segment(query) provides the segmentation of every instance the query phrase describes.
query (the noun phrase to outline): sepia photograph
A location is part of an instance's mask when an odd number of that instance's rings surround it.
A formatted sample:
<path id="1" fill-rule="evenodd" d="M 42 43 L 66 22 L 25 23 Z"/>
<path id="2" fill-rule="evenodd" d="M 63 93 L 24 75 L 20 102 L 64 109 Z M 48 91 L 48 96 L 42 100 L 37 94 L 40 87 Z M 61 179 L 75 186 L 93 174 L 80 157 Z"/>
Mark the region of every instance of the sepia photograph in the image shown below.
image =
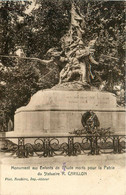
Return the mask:
<path id="1" fill-rule="evenodd" d="M 126 5 L 125 1 L 62 0 L 0 0 L 0 195 L 126 195 L 126 135 L 125 130 L 126 126 L 125 107 L 125 60 L 125 35 L 126 31 L 125 20 L 125 9 Z"/>

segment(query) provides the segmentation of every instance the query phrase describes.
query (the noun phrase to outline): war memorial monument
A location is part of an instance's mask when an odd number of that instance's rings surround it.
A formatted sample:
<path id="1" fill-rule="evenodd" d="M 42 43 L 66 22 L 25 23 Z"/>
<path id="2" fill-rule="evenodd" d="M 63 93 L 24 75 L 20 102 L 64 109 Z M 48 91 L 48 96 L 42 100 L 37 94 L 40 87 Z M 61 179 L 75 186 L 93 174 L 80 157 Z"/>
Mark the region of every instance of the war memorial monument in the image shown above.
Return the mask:
<path id="1" fill-rule="evenodd" d="M 30 58 L 28 54 L 23 60 L 20 56 L 14 56 L 14 62 L 16 61 L 18 69 L 24 65 L 19 74 L 10 86 L 11 96 L 6 93 L 16 105 L 15 109 L 14 120 L 10 121 L 7 117 L 3 117 L 9 125 L 14 127 L 4 131 L 0 131 L 0 194 L 3 195 L 89 195 L 126 195 L 126 176 L 125 172 L 126 166 L 126 158 L 125 109 L 124 105 L 119 105 L 117 97 L 112 91 L 99 86 L 104 80 L 109 86 L 109 68 L 113 67 L 113 64 L 123 70 L 120 58 L 124 55 L 120 55 L 113 55 L 108 45 L 103 43 L 105 38 L 104 33 L 105 29 L 103 24 L 103 41 L 100 37 L 100 33 L 95 33 L 92 29 L 96 23 L 91 23 L 85 18 L 88 15 L 95 20 L 94 14 L 102 12 L 99 18 L 99 25 L 102 25 L 105 11 L 107 13 L 107 17 L 112 16 L 116 22 L 120 25 L 120 18 L 118 23 L 117 17 L 121 17 L 124 8 L 120 7 L 119 12 L 115 18 L 120 2 L 114 2 L 115 8 L 106 0 L 107 7 L 101 2 L 102 9 L 100 10 L 98 5 L 99 1 L 87 1 L 83 6 L 83 12 L 88 13 L 88 3 L 91 4 L 91 8 L 94 12 L 85 16 L 81 14 L 79 7 L 83 1 L 68 0 L 64 1 L 66 6 L 70 1 L 69 14 L 69 24 L 67 30 L 59 37 L 60 43 L 59 47 L 52 48 L 52 42 L 44 51 L 45 56 L 42 58 L 38 51 L 35 53 L 30 50 Z M 33 14 L 29 13 L 30 26 L 27 26 L 27 19 L 24 15 L 24 21 L 26 29 L 21 31 L 22 35 L 19 40 L 25 39 L 25 30 L 32 30 L 37 21 L 41 27 L 36 29 L 38 33 L 42 31 L 45 25 L 41 25 L 41 17 L 43 21 L 43 12 L 49 15 L 50 3 L 56 17 L 56 22 L 63 24 L 57 14 L 56 9 L 60 10 L 62 15 L 67 11 L 65 6 L 63 13 L 58 3 L 62 1 L 45 0 L 35 1 L 18 1 L 23 4 L 26 3 L 26 7 L 31 8 L 32 3 L 36 9 L 33 10 Z M 108 66 L 99 61 L 102 56 L 102 50 L 98 49 L 102 43 L 102 48 L 106 48 L 103 53 L 112 57 Z M 7 12 L 15 16 L 20 10 L 16 1 L 16 9 L 13 8 L 14 1 L 6 1 L 7 4 L 12 3 Z M 30 85 L 34 79 L 30 76 L 33 75 L 36 69 L 39 75 L 37 80 L 34 81 L 35 86 L 39 84 L 38 80 L 40 79 L 40 86 L 32 91 Z M 43 35 L 35 32 L 38 37 L 37 46 L 41 51 L 43 47 L 39 47 L 38 43 L 46 45 L 46 41 L 40 41 Z M 101 67 L 98 85 L 95 85 L 96 71 Z M 29 84 L 22 88 L 25 84 L 22 69 L 26 74 L 30 72 L 29 77 L 26 77 Z M 93 26 L 91 30 L 92 35 L 87 37 L 88 30 L 86 22 Z M 26 93 L 26 100 L 17 105 L 18 97 L 21 101 Z M 49 78 L 49 73 L 55 66 L 59 71 L 54 71 Z M 111 63 L 113 59 L 119 56 L 116 65 Z M 21 107 L 28 98 L 30 98 L 29 103 L 25 106 Z M 26 37 L 29 45 L 31 44 L 36 49 L 34 45 L 35 41 L 29 43 L 29 37 Z M 31 25 L 31 17 L 35 18 L 34 25 Z M 109 44 L 114 44 L 113 48 L 118 51 L 112 40 Z M 92 7 L 92 2 L 96 4 L 96 10 Z M 27 67 L 34 68 L 32 74 Z M 47 71 L 39 71 L 40 66 Z M 123 74 L 119 79 L 123 84 Z M 54 86 L 53 78 L 58 80 Z M 6 7 L 4 7 L 4 16 L 6 15 Z M 113 83 L 117 83 L 114 76 Z M 12 75 L 17 73 L 12 70 Z M 20 85 L 14 85 L 17 81 Z M 30 92 L 26 90 L 28 85 Z M 9 104 L 9 98 L 5 101 Z M 113 36 L 118 32 L 114 31 Z M 105 73 L 105 66 L 108 68 Z M 38 21 L 37 13 L 40 17 Z M 45 21 L 46 27 L 49 25 Z M 116 41 L 121 41 L 118 37 Z M 47 89 L 47 85 L 52 87 Z M 45 8 L 42 7 L 45 2 Z M 111 21 L 114 30 L 115 27 Z M 111 36 L 108 36 L 107 42 Z M 13 28 L 14 24 L 9 28 Z M 17 34 L 20 30 L 16 30 Z M 50 35 L 48 40 L 50 43 Z M 13 89 L 17 86 L 17 90 Z M 31 63 L 31 58 L 34 59 Z M 50 15 L 52 18 L 52 11 Z M 100 44 L 97 44 L 99 40 Z M 23 93 L 20 93 L 22 89 Z"/>
<path id="2" fill-rule="evenodd" d="M 68 144 L 73 144 L 73 137 L 69 137 L 74 135 L 85 136 L 84 132 L 88 125 L 90 126 L 91 130 L 90 134 L 92 135 L 97 128 L 105 130 L 110 128 L 110 131 L 117 135 L 125 133 L 125 109 L 117 107 L 116 96 L 112 93 L 105 91 L 101 91 L 97 88 L 92 86 L 90 80 L 93 76 L 92 71 L 92 66 L 96 67 L 98 63 L 94 58 L 95 48 L 95 44 L 97 41 L 97 36 L 86 45 L 85 44 L 82 37 L 85 33 L 85 25 L 84 16 L 80 12 L 79 8 L 73 3 L 71 10 L 71 21 L 69 29 L 65 36 L 63 36 L 61 40 L 62 44 L 62 51 L 58 51 L 57 48 L 52 48 L 47 52 L 50 56 L 49 60 L 44 59 L 43 63 L 47 64 L 51 62 L 52 64 L 57 57 L 60 63 L 65 64 L 60 73 L 59 79 L 59 83 L 50 89 L 42 90 L 39 91 L 32 96 L 30 101 L 27 106 L 22 107 L 16 110 L 15 114 L 14 123 L 14 131 L 5 133 L 7 137 L 21 137 L 19 138 L 28 137 L 45 137 L 46 141 L 46 144 L 50 145 L 52 144 L 47 143 L 51 136 L 54 140 L 58 136 L 68 136 Z M 120 138 L 115 137 L 110 140 L 116 145 Z M 66 150 L 67 146 L 63 146 L 61 150 Z M 89 142 L 94 144 L 94 140 L 92 143 L 89 138 Z M 82 146 L 77 146 L 76 144 L 76 149 Z M 53 148 L 54 151 L 59 149 Z M 20 145 L 21 140 L 20 138 L 19 145 Z"/>

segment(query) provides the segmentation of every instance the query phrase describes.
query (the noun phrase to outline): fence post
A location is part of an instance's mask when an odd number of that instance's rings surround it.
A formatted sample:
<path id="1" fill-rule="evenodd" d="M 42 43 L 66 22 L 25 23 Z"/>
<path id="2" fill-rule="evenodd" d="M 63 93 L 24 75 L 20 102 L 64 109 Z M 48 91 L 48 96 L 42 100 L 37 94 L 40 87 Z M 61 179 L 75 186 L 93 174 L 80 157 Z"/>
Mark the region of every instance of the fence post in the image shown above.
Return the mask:
<path id="1" fill-rule="evenodd" d="M 118 151 L 118 145 L 117 138 L 115 137 L 113 137 L 113 152 L 116 154 Z"/>
<path id="2" fill-rule="evenodd" d="M 18 136 L 18 148 L 17 155 L 20 159 L 21 158 L 23 157 L 24 158 L 28 156 L 27 151 L 25 149 L 24 138 L 22 137 L 19 138 Z"/>
<path id="3" fill-rule="evenodd" d="M 0 151 L 4 146 L 6 135 L 6 133 L 4 132 L 0 132 Z"/>
<path id="4" fill-rule="evenodd" d="M 117 143 L 118 153 L 121 153 L 122 147 L 121 149 L 120 140 L 118 136 L 117 138 Z"/>
<path id="5" fill-rule="evenodd" d="M 99 151 L 98 142 L 98 137 L 96 135 L 95 140 L 95 154 L 98 155 L 99 155 Z"/>
<path id="6" fill-rule="evenodd" d="M 50 145 L 50 139 L 48 138 L 44 138 L 44 151 L 43 156 L 45 157 L 49 156 L 50 158 L 52 155 L 52 151 Z"/>
<path id="7" fill-rule="evenodd" d="M 74 155 L 74 144 L 73 137 L 68 137 L 68 156 Z"/>

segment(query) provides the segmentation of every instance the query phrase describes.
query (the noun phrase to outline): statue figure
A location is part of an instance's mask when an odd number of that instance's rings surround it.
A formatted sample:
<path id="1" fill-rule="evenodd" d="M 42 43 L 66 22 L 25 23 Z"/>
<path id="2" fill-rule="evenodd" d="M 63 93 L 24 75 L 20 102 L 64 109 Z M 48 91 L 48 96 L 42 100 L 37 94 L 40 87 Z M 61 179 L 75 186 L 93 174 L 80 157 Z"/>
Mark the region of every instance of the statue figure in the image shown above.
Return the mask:
<path id="1" fill-rule="evenodd" d="M 90 42 L 88 47 L 84 47 L 84 45 L 82 41 L 80 41 L 76 46 L 75 48 L 71 50 L 67 53 L 67 57 L 69 62 L 60 73 L 60 83 L 64 82 L 73 81 L 71 80 L 75 79 L 75 75 L 80 76 L 79 81 L 83 82 L 84 83 L 90 83 L 90 77 L 94 78 L 93 77 L 93 75 L 91 71 L 91 64 L 98 64 L 94 59 L 92 53 L 93 55 L 94 49 L 92 47 L 94 46 L 90 44 Z M 95 44 L 95 43 L 96 40 L 92 42 Z M 72 45 L 71 46 L 72 48 Z"/>
<path id="2" fill-rule="evenodd" d="M 60 76 L 59 83 L 61 83 L 78 80 L 79 81 L 83 83 L 83 84 L 90 83 L 90 78 L 92 77 L 93 79 L 93 75 L 91 71 L 91 65 L 93 64 L 97 65 L 98 63 L 94 60 L 93 56 L 95 49 L 94 51 L 94 46 L 97 39 L 97 38 L 89 42 L 88 46 L 86 48 L 84 45 L 82 37 L 84 35 L 85 31 L 85 23 L 83 15 L 80 12 L 79 8 L 73 4 L 72 3 L 71 14 L 71 23 L 70 28 L 67 34 L 61 39 L 62 43 L 62 48 L 65 54 L 67 61 L 68 61 L 66 65 L 62 70 L 60 73 Z"/>
<path id="3" fill-rule="evenodd" d="M 97 39 L 91 40 L 87 46 L 85 46 L 83 41 L 83 37 L 85 33 L 85 23 L 84 16 L 81 14 L 79 9 L 77 5 L 76 6 L 74 2 L 72 3 L 71 12 L 71 20 L 70 27 L 68 31 L 61 39 L 61 52 L 60 50 L 59 52 L 57 48 L 52 48 L 48 50 L 47 54 L 48 58 L 48 60 L 42 60 L 43 64 L 47 65 L 54 63 L 58 65 L 60 72 L 59 84 L 77 81 L 78 83 L 82 83 L 83 87 L 85 85 L 90 85 L 91 79 L 92 78 L 94 77 L 91 70 L 91 65 L 93 64 L 97 65 L 98 64 L 94 59 L 93 55 L 95 51 L 94 47 Z"/>

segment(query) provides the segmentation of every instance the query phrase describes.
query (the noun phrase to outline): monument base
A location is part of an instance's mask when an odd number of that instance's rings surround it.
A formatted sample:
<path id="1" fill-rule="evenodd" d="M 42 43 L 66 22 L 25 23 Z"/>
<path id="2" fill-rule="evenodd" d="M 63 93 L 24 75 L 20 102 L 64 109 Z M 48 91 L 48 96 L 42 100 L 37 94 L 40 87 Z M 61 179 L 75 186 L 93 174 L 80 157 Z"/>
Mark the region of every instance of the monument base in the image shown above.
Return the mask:
<path id="1" fill-rule="evenodd" d="M 111 127 L 111 130 L 117 133 L 125 133 L 125 109 L 120 109 L 116 107 L 116 97 L 112 93 L 95 91 L 69 91 L 47 90 L 42 91 L 42 90 L 33 95 L 28 105 L 20 108 L 16 111 L 15 115 L 14 128 L 14 132 L 8 132 L 6 136 L 36 136 L 51 135 L 68 134 L 76 129 L 82 129 L 83 127 L 81 123 L 81 118 L 84 113 L 90 110 L 94 111 L 98 118 L 100 122 L 100 128 L 107 128 Z"/>

